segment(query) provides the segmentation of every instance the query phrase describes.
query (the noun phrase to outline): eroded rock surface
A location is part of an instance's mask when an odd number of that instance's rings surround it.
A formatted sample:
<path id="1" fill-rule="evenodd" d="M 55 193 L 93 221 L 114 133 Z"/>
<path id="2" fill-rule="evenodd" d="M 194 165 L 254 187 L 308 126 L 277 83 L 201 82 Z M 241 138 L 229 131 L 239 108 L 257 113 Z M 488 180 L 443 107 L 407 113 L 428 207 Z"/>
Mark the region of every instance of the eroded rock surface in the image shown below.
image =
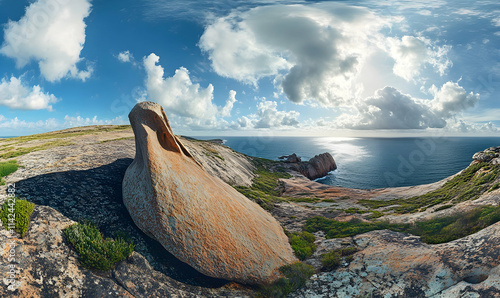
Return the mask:
<path id="1" fill-rule="evenodd" d="M 323 272 L 315 275 L 304 288 L 291 295 L 293 297 L 499 297 L 500 293 L 500 222 L 475 234 L 448 243 L 433 245 L 422 243 L 419 237 L 387 230 L 374 231 L 350 238 L 331 240 L 335 242 L 352 242 L 361 250 L 355 254 L 352 262 L 346 267 L 330 272 Z"/>
<path id="2" fill-rule="evenodd" d="M 136 157 L 127 170 L 123 182 L 123 200 L 137 226 L 147 234 L 161 243 L 166 250 L 204 274 L 209 276 L 251 284 L 269 283 L 279 277 L 279 267 L 296 261 L 287 238 L 278 222 L 267 212 L 218 178 L 211 176 L 194 159 L 191 154 L 172 133 L 170 126 L 161 106 L 151 102 L 144 102 L 136 105 L 129 116 L 135 134 L 136 146 Z"/>
<path id="3" fill-rule="evenodd" d="M 319 178 L 326 176 L 329 172 L 335 170 L 337 167 L 335 162 L 333 158 L 330 153 L 323 153 L 313 157 L 309 161 L 305 162 L 301 162 L 296 164 L 292 168 L 300 173 L 306 177 L 313 180 Z"/>

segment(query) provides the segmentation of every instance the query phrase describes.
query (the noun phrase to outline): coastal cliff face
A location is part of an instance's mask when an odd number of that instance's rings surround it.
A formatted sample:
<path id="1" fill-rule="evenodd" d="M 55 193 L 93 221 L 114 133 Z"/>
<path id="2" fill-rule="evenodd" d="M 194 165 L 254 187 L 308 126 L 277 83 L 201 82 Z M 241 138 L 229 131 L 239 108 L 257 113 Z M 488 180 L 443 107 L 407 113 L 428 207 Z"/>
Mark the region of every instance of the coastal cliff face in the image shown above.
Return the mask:
<path id="1" fill-rule="evenodd" d="M 165 253 L 165 249 L 137 228 L 121 200 L 121 184 L 125 171 L 135 156 L 133 133 L 130 127 L 94 126 L 67 130 L 29 137 L 1 141 L 0 154 L 24 153 L 15 157 L 21 168 L 5 178 L 6 183 L 16 183 L 16 194 L 37 204 L 24 238 L 14 234 L 16 245 L 16 275 L 21 284 L 16 290 L 8 290 L 5 279 L 0 290 L 0 297 L 249 297 L 255 295 L 255 289 L 222 280 L 207 278 Z M 387 230 L 375 230 L 341 238 L 328 238 L 327 231 L 314 232 L 317 250 L 303 261 L 316 267 L 316 273 L 304 287 L 292 293 L 290 297 L 343 297 L 350 296 L 425 297 L 500 297 L 499 223 L 495 223 L 475 233 L 443 244 L 426 244 L 419 236 Z M 270 212 L 288 232 L 302 232 L 308 219 L 318 216 L 348 223 L 369 223 L 386 220 L 392 223 L 408 223 L 441 218 L 487 206 L 491 209 L 500 206 L 500 179 L 495 175 L 499 147 L 481 152 L 491 157 L 486 165 L 481 160 L 456 175 L 429 185 L 371 190 L 347 189 L 317 183 L 297 174 L 278 183 L 282 194 Z M 107 237 L 112 237 L 116 231 L 123 231 L 130 235 L 135 245 L 135 252 L 125 261 L 109 272 L 103 273 L 81 268 L 74 251 L 62 237 L 62 230 L 71 224 L 85 218 L 91 218 Z M 247 169 L 256 169 L 256 161 L 218 144 L 178 138 L 200 164 L 229 184 L 247 186 L 256 181 L 257 173 Z M 441 190 L 456 177 L 465 179 L 463 173 L 471 175 L 464 185 L 480 186 L 479 192 L 468 200 L 453 202 L 453 198 L 432 206 L 425 205 L 424 195 Z M 338 268 L 325 270 L 321 263 L 323 254 L 347 247 L 357 248 L 351 259 L 343 257 Z M 3 277 L 8 271 L 8 244 L 9 235 L 5 229 L 0 228 L 1 257 L 0 268 Z M 7 185 L 0 186 L 0 203 L 5 202 Z M 405 212 L 402 207 L 409 208 L 415 205 L 415 212 Z M 243 178 L 231 181 L 234 172 Z M 479 169 L 470 171 L 474 166 Z"/>

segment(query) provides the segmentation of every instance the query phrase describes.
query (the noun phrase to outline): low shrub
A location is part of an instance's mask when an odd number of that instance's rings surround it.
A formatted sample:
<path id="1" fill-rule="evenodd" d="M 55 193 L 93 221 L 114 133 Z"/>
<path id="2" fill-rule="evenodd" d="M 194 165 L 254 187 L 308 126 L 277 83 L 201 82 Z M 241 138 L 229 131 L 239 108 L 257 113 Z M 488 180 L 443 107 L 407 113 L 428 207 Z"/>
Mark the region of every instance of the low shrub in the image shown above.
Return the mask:
<path id="1" fill-rule="evenodd" d="M 284 266 L 279 269 L 283 276 L 274 283 L 270 285 L 260 287 L 257 292 L 257 297 L 273 297 L 279 298 L 286 297 L 287 295 L 304 286 L 309 278 L 314 274 L 314 270 L 312 266 L 298 262 L 293 264 Z"/>
<path id="2" fill-rule="evenodd" d="M 89 269 L 95 269 L 105 271 L 113 268 L 117 263 L 126 259 L 134 250 L 134 246 L 129 239 L 126 240 L 122 235 L 118 235 L 116 239 L 107 238 L 105 240 L 98 229 L 92 222 L 88 221 L 86 222 L 78 223 L 71 226 L 64 230 L 64 235 L 67 240 L 79 255 L 79 260 L 82 266 Z"/>
<path id="3" fill-rule="evenodd" d="M 304 260 L 309 257 L 314 253 L 316 249 L 316 245 L 314 243 L 315 239 L 315 235 L 305 231 L 300 233 L 292 233 L 288 235 L 290 244 L 295 254 L 299 260 Z"/>
<path id="4" fill-rule="evenodd" d="M 33 203 L 14 197 L 12 198 L 8 198 L 6 202 L 4 203 L 0 212 L 0 217 L 2 221 L 3 226 L 7 229 L 12 228 L 14 225 L 14 230 L 18 233 L 23 237 L 27 231 L 29 226 L 29 221 L 35 205 Z M 10 224 L 11 227 L 9 227 L 9 222 Z"/>

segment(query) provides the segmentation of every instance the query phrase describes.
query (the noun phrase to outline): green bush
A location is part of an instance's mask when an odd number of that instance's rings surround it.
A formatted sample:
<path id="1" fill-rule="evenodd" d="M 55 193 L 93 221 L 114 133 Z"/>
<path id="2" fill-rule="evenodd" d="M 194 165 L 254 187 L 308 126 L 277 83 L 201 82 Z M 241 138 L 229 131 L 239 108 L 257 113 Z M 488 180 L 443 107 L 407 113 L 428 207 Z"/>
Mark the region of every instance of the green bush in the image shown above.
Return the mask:
<path id="1" fill-rule="evenodd" d="M 5 183 L 3 177 L 5 177 L 14 172 L 18 170 L 19 165 L 18 165 L 16 160 L 9 160 L 11 161 L 1 162 L 0 163 L 0 185 L 5 185 Z"/>
<path id="2" fill-rule="evenodd" d="M 289 241 L 292 248 L 295 254 L 299 260 L 304 260 L 312 255 L 316 249 L 316 245 L 314 243 L 315 239 L 315 235 L 305 231 L 300 233 L 295 233 L 289 234 Z"/>
<path id="3" fill-rule="evenodd" d="M 64 230 L 64 235 L 66 239 L 72 246 L 79 255 L 79 260 L 82 266 L 89 269 L 95 269 L 105 271 L 113 268 L 117 263 L 126 259 L 134 250 L 134 246 L 130 240 L 125 240 L 123 236 L 119 235 L 115 240 L 110 238 L 104 239 L 98 228 L 91 222 L 81 222 L 73 225 Z"/>
<path id="4" fill-rule="evenodd" d="M 15 198 L 8 198 L 6 202 L 3 205 L 0 213 L 0 217 L 2 221 L 3 226 L 7 229 L 9 229 L 9 223 L 14 223 L 14 230 L 18 233 L 23 237 L 28 230 L 30 217 L 33 212 L 34 208 L 34 204 L 25 200 L 23 200 L 13 197 Z"/>
<path id="5" fill-rule="evenodd" d="M 314 270 L 311 266 L 298 262 L 293 264 L 284 266 L 280 268 L 280 271 L 284 277 L 280 278 L 274 283 L 270 285 L 260 287 L 257 292 L 257 297 L 273 297 L 279 298 L 286 297 L 287 295 L 304 286 L 309 278 L 314 274 Z"/>
<path id="6" fill-rule="evenodd" d="M 341 256 L 339 252 L 336 250 L 334 250 L 322 255 L 321 262 L 322 266 L 327 270 L 330 270 L 340 266 L 341 262 Z"/>

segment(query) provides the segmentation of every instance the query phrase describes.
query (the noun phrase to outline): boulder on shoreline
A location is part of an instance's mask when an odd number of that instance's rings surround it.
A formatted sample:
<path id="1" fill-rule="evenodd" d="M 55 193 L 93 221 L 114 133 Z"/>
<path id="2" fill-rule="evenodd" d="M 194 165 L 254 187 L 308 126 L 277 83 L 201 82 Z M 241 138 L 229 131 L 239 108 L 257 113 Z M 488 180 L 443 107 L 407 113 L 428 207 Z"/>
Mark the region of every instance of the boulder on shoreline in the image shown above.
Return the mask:
<path id="1" fill-rule="evenodd" d="M 323 153 L 313 157 L 309 161 L 305 162 L 300 162 L 300 157 L 298 162 L 295 163 L 289 168 L 300 173 L 309 179 L 312 180 L 326 176 L 330 171 L 337 169 L 335 161 L 330 153 Z"/>
<path id="2" fill-rule="evenodd" d="M 136 225 L 145 233 L 161 243 L 164 248 L 182 261 L 187 263 L 200 272 L 206 275 L 247 284 L 266 284 L 274 281 L 280 276 L 278 268 L 297 261 L 280 224 L 270 214 L 220 179 L 207 173 L 173 134 L 165 113 L 160 105 L 150 102 L 137 103 L 129 115 L 136 141 L 136 155 L 133 162 L 126 171 L 122 186 L 124 203 Z"/>

